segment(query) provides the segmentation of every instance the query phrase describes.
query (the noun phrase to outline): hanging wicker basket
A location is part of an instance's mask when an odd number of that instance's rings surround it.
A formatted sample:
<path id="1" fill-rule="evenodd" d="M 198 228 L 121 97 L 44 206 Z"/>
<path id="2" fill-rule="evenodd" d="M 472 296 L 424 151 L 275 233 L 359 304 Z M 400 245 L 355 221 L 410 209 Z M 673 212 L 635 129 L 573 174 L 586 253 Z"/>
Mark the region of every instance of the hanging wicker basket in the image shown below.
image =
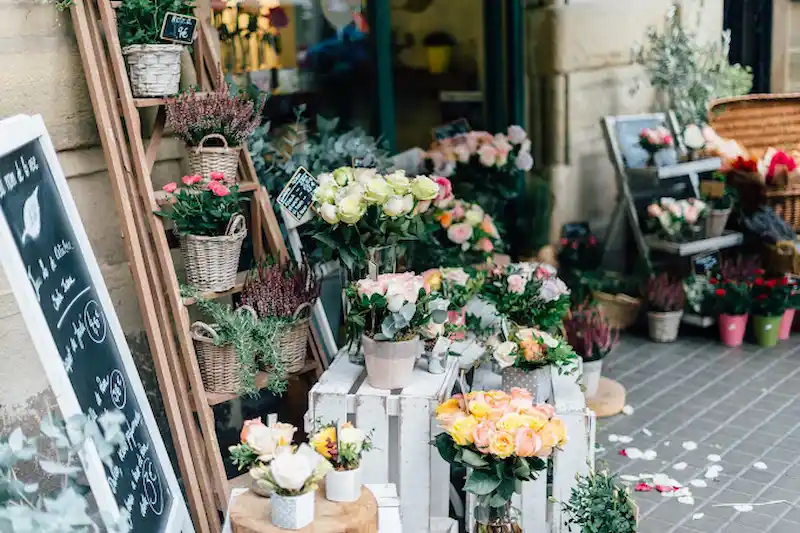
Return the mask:
<path id="1" fill-rule="evenodd" d="M 310 329 L 310 319 L 311 315 L 310 310 L 312 304 L 307 302 L 298 306 L 293 315 L 295 322 L 285 331 L 280 335 L 278 340 L 280 357 L 282 360 L 286 373 L 289 374 L 300 372 L 305 365 L 307 350 L 308 336 Z M 305 309 L 309 309 L 308 317 L 303 318 L 299 318 Z"/>
<path id="2" fill-rule="evenodd" d="M 184 47 L 176 44 L 145 44 L 127 46 L 121 50 L 127 61 L 132 93 L 134 97 L 161 97 L 179 93 L 181 68 L 181 57 Z"/>
<path id="3" fill-rule="evenodd" d="M 642 302 L 641 299 L 632 297 L 625 294 L 613 294 L 597 291 L 593 294 L 600 308 L 608 320 L 611 326 L 620 329 L 626 329 L 636 323 L 638 318 Z"/>
<path id="4" fill-rule="evenodd" d="M 207 393 L 239 393 L 241 384 L 239 363 L 236 352 L 232 344 L 217 346 L 219 335 L 216 330 L 217 325 L 197 321 L 192 324 L 190 329 L 195 348 L 204 388 Z M 242 305 L 236 312 L 244 311 L 256 315 L 252 307 Z"/>
<path id="5" fill-rule="evenodd" d="M 203 292 L 222 292 L 232 289 L 235 285 L 242 245 L 247 233 L 244 215 L 236 214 L 230 220 L 225 235 L 212 237 L 184 234 L 180 235 L 180 247 L 184 262 L 188 284 Z"/>
<path id="6" fill-rule="evenodd" d="M 241 147 L 229 147 L 226 138 L 220 134 L 215 133 L 204 136 L 196 147 L 188 147 L 189 175 L 200 175 L 208 179 L 212 172 L 220 172 L 224 174 L 223 182 L 228 185 L 234 185 L 237 181 L 237 173 Z M 209 139 L 215 139 L 221 141 L 223 147 L 206 147 L 205 145 Z"/>

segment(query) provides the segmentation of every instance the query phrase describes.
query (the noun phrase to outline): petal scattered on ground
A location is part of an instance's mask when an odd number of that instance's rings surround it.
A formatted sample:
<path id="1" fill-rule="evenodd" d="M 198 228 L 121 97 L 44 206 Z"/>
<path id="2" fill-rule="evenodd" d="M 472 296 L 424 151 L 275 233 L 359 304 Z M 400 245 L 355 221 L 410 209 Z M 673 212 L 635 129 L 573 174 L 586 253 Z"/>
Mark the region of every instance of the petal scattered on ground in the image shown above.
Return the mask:
<path id="1" fill-rule="evenodd" d="M 633 440 L 633 438 L 629 436 L 619 436 L 618 439 L 619 442 L 625 444 L 631 443 Z"/>
<path id="2" fill-rule="evenodd" d="M 641 477 L 637 475 L 632 475 L 622 474 L 624 475 L 620 475 L 620 480 L 630 482 L 638 481 Z"/>
<path id="3" fill-rule="evenodd" d="M 678 502 L 682 504 L 689 505 L 694 505 L 695 501 L 693 497 L 691 496 L 683 496 L 678 498 Z"/>
<path id="4" fill-rule="evenodd" d="M 694 487 L 700 488 L 704 488 L 708 486 L 707 482 L 705 480 L 697 479 L 693 479 L 688 483 Z"/>
<path id="5" fill-rule="evenodd" d="M 682 445 L 684 449 L 688 451 L 692 451 L 697 449 L 697 444 L 693 441 L 687 441 L 682 444 Z"/>
<path id="6" fill-rule="evenodd" d="M 753 510 L 753 506 L 748 504 L 738 504 L 733 506 L 734 509 L 739 512 L 749 512 Z"/>
<path id="7" fill-rule="evenodd" d="M 753 468 L 755 468 L 759 470 L 765 470 L 767 469 L 767 465 L 763 462 L 760 461 L 753 464 Z"/>
<path id="8" fill-rule="evenodd" d="M 652 486 L 646 483 L 640 483 L 635 486 L 635 491 L 640 492 L 649 492 L 653 490 Z"/>
<path id="9" fill-rule="evenodd" d="M 692 520 L 699 520 L 703 518 L 705 516 L 704 513 L 696 513 L 692 515 Z"/>
<path id="10" fill-rule="evenodd" d="M 626 415 L 631 415 L 634 413 L 634 409 L 633 407 L 629 405 L 625 405 L 622 410 L 622 413 Z"/>
<path id="11" fill-rule="evenodd" d="M 608 441 L 614 443 L 619 441 L 619 436 L 615 434 L 612 434 L 608 436 Z"/>
<path id="12" fill-rule="evenodd" d="M 648 460 L 648 461 L 656 459 L 658 453 L 654 450 L 650 449 L 643 452 L 642 457 L 644 460 Z"/>
<path id="13" fill-rule="evenodd" d="M 676 463 L 672 468 L 675 470 L 681 471 L 686 469 L 688 465 L 687 464 L 686 462 L 678 462 L 680 463 Z"/>
<path id="14" fill-rule="evenodd" d="M 707 460 L 715 463 L 721 461 L 721 457 L 719 455 L 715 454 L 711 454 L 707 456 Z"/>
<path id="15" fill-rule="evenodd" d="M 648 437 L 652 436 L 652 432 L 647 428 L 643 428 L 641 431 L 644 435 Z"/>

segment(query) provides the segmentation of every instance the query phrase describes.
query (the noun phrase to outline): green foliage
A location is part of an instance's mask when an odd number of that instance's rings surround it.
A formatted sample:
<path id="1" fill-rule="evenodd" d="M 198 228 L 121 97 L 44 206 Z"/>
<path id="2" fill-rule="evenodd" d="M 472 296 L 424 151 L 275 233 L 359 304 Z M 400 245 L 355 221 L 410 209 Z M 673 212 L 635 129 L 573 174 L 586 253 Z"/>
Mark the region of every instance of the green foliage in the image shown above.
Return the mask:
<path id="1" fill-rule="evenodd" d="M 202 181 L 187 185 L 187 178 L 190 182 L 200 177 L 188 177 L 184 179 L 184 186 L 172 193 L 174 200 L 170 209 L 163 209 L 155 213 L 159 216 L 173 220 L 178 233 L 203 236 L 217 236 L 224 235 L 231 218 L 242 211 L 241 204 L 249 199 L 240 195 L 236 184 L 228 189 L 223 185 L 209 186 L 210 184 Z M 168 191 L 177 184 L 171 183 L 164 187 Z"/>
<path id="2" fill-rule="evenodd" d="M 576 486 L 572 489 L 569 502 L 560 504 L 568 517 L 565 526 L 575 526 L 583 533 L 636 533 L 637 526 L 633 503 L 627 490 L 617 485 L 614 476 L 609 475 L 607 471 L 589 473 L 586 477 L 578 476 Z"/>
<path id="3" fill-rule="evenodd" d="M 89 490 L 84 477 L 79 455 L 88 441 L 93 443 L 102 461 L 109 466 L 113 465 L 112 454 L 125 438 L 121 425 L 125 418 L 120 412 L 106 412 L 93 421 L 82 414 L 71 417 L 65 422 L 56 420 L 51 416 L 44 418 L 40 425 L 40 438 L 26 436 L 20 428 L 16 428 L 7 439 L 0 439 L 0 531 L 7 533 L 86 533 L 102 530 L 86 496 Z M 19 478 L 17 469 L 29 469 L 32 462 L 60 483 L 55 490 L 44 490 L 36 483 L 26 483 Z M 113 533 L 127 533 L 130 529 L 128 512 L 121 507 L 119 519 L 108 529 Z M 42 441 L 46 442 L 46 446 L 40 446 Z"/>
<path id="4" fill-rule="evenodd" d="M 152 44 L 167 44 L 159 38 L 165 16 L 169 12 L 192 16 L 194 7 L 194 0 L 123 0 L 122 4 L 116 11 L 119 40 L 122 47 L 131 45 Z"/>
<path id="5" fill-rule="evenodd" d="M 254 450 L 247 443 L 234 445 L 229 447 L 231 462 L 237 467 L 238 471 L 248 471 L 259 463 L 259 454 Z"/>

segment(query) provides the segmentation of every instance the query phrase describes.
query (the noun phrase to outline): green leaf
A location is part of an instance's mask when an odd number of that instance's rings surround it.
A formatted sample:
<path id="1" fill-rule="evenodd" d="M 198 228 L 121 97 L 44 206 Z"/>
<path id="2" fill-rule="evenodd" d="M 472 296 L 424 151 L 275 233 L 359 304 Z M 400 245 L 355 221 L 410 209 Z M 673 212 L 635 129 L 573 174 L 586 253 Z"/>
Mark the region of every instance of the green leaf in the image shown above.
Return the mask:
<path id="1" fill-rule="evenodd" d="M 497 477 L 494 473 L 484 470 L 473 470 L 468 476 L 464 486 L 464 490 L 479 496 L 488 495 L 497 489 L 501 483 L 501 479 Z"/>
<path id="2" fill-rule="evenodd" d="M 462 461 L 466 464 L 474 468 L 482 468 L 488 466 L 489 462 L 484 459 L 483 456 L 467 448 L 462 448 Z"/>
<path id="3" fill-rule="evenodd" d="M 436 436 L 434 440 L 434 444 L 439 452 L 442 459 L 451 464 L 454 463 L 456 455 L 457 448 L 454 442 L 448 433 L 444 432 Z"/>

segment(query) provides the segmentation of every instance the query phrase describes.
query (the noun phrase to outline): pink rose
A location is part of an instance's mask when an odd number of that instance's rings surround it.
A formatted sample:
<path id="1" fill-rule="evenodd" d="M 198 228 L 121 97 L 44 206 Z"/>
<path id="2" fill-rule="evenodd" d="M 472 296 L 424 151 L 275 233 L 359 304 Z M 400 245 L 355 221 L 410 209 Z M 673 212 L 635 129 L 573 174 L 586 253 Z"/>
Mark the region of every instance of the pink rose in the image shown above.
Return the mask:
<path id="1" fill-rule="evenodd" d="M 684 215 L 686 222 L 690 224 L 694 224 L 697 220 L 699 216 L 699 211 L 697 207 L 693 205 L 689 205 L 686 209 Z"/>
<path id="2" fill-rule="evenodd" d="M 445 177 L 437 176 L 433 178 L 433 181 L 439 185 L 439 191 L 435 200 L 435 201 L 439 202 L 448 199 L 453 196 L 453 190 L 451 181 Z"/>
<path id="3" fill-rule="evenodd" d="M 461 202 L 457 202 L 453 208 L 451 212 L 452 216 L 455 221 L 463 219 L 465 215 L 465 211 Z"/>
<path id="4" fill-rule="evenodd" d="M 512 144 L 518 145 L 523 143 L 527 139 L 527 135 L 525 131 L 521 126 L 517 125 L 510 125 L 507 131 L 507 135 L 509 140 Z"/>
<path id="5" fill-rule="evenodd" d="M 526 284 L 525 279 L 521 276 L 517 274 L 513 274 L 507 278 L 508 289 L 511 293 L 518 294 L 523 294 L 525 290 Z"/>
<path id="6" fill-rule="evenodd" d="M 676 217 L 681 217 L 683 213 L 682 214 L 682 210 L 681 206 L 676 203 L 673 203 L 668 206 L 668 211 L 669 209 L 670 213 Z"/>
<path id="7" fill-rule="evenodd" d="M 476 244 L 476 248 L 481 251 L 485 253 L 491 253 L 495 247 L 492 243 L 488 238 L 484 237 L 479 240 Z"/>
<path id="8" fill-rule="evenodd" d="M 487 454 L 490 441 L 494 433 L 494 423 L 488 420 L 484 420 L 477 424 L 477 425 L 473 431 L 473 440 L 475 445 L 478 450 Z"/>
<path id="9" fill-rule="evenodd" d="M 190 186 L 198 183 L 202 181 L 202 177 L 198 175 L 193 175 L 195 176 L 183 176 L 182 181 L 185 185 Z"/>
<path id="10" fill-rule="evenodd" d="M 510 406 L 517 411 L 521 411 L 525 409 L 529 409 L 533 407 L 533 394 L 527 389 L 517 387 L 511 388 L 511 397 Z"/>
<path id="11" fill-rule="evenodd" d="M 498 134 L 494 136 L 493 144 L 494 148 L 498 151 L 499 154 L 503 154 L 507 155 L 513 148 L 504 134 Z"/>
<path id="12" fill-rule="evenodd" d="M 453 149 L 454 157 L 461 163 L 467 163 L 471 156 L 471 152 L 467 144 L 465 143 L 457 146 Z"/>
<path id="13" fill-rule="evenodd" d="M 468 241 L 472 237 L 473 231 L 472 227 L 468 224 L 464 223 L 452 224 L 447 231 L 448 238 L 453 242 L 457 244 L 462 244 Z"/>
<path id="14" fill-rule="evenodd" d="M 427 212 L 431 205 L 431 201 L 427 200 L 423 201 L 418 202 L 413 212 L 413 215 L 418 215 Z"/>
<path id="15" fill-rule="evenodd" d="M 553 418 L 555 415 L 555 410 L 552 405 L 544 403 L 538 404 L 533 407 L 536 410 L 540 412 L 547 417 L 548 420 Z"/>
<path id="16" fill-rule="evenodd" d="M 385 294 L 386 288 L 376 281 L 369 279 L 364 279 L 357 282 L 357 291 L 360 296 L 365 296 L 369 298 L 374 294 Z"/>
<path id="17" fill-rule="evenodd" d="M 246 420 L 243 425 L 240 435 L 241 442 L 245 442 L 251 426 L 263 426 L 265 425 L 259 417 L 254 419 Z"/>
<path id="18" fill-rule="evenodd" d="M 515 161 L 515 165 L 518 170 L 521 170 L 526 172 L 531 170 L 534 162 L 532 157 L 529 152 L 520 152 L 517 156 Z"/>
<path id="19" fill-rule="evenodd" d="M 162 187 L 162 190 L 168 193 L 174 193 L 177 189 L 177 184 L 174 182 L 170 182 Z"/>
<path id="20" fill-rule="evenodd" d="M 515 443 L 516 455 L 520 457 L 534 457 L 542 448 L 542 440 L 531 428 L 520 427 L 517 431 L 515 438 Z"/>
<path id="21" fill-rule="evenodd" d="M 215 181 L 209 185 L 209 190 L 211 190 L 214 195 L 218 197 L 224 197 L 230 194 L 230 189 L 224 185 L 219 182 Z"/>
<path id="22" fill-rule="evenodd" d="M 224 173 L 220 172 L 211 172 L 209 175 L 210 179 L 214 181 L 220 181 L 224 180 Z"/>
<path id="23" fill-rule="evenodd" d="M 478 151 L 479 159 L 480 163 L 485 167 L 493 167 L 496 162 L 498 153 L 496 149 L 491 145 L 487 144 L 482 146 Z"/>
<path id="24" fill-rule="evenodd" d="M 663 209 L 657 204 L 650 204 L 647 209 L 647 212 L 650 217 L 655 218 L 659 217 L 663 212 Z"/>

